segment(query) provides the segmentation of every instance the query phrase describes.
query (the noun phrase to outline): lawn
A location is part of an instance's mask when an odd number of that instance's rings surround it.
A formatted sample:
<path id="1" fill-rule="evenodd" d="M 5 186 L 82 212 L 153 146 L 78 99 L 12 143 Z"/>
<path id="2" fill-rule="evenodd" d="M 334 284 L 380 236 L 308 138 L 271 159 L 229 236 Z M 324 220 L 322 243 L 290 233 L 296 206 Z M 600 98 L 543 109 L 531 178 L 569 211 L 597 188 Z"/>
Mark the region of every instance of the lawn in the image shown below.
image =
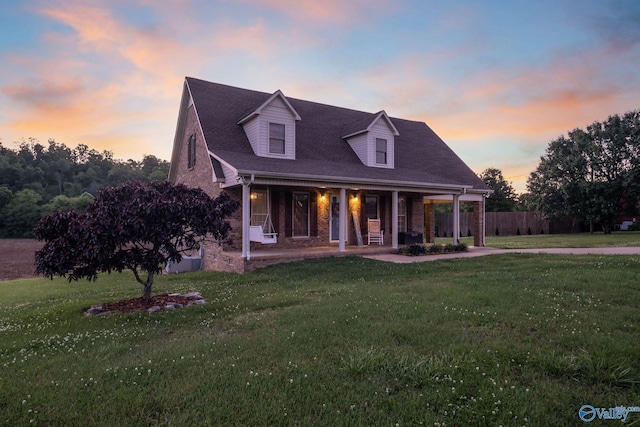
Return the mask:
<path id="1" fill-rule="evenodd" d="M 601 232 L 595 233 L 555 234 L 530 235 L 510 236 L 486 236 L 486 246 L 491 247 L 505 249 L 523 249 L 546 248 L 582 248 L 605 247 L 640 247 L 640 232 L 625 232 L 614 232 L 608 235 Z M 473 246 L 473 237 L 463 237 L 461 241 Z M 453 238 L 437 238 L 437 242 L 444 243 L 450 243 Z"/>
<path id="2" fill-rule="evenodd" d="M 399 265 L 352 257 L 315 260 L 277 266 L 242 275 L 208 272 L 158 277 L 155 291 L 200 291 L 208 301 L 206 305 L 165 312 L 87 317 L 81 311 L 92 304 L 137 296 L 142 292 L 129 274 L 102 275 L 97 282 L 32 279 L 0 282 L 0 423 L 7 425 L 80 426 L 184 425 L 413 426 L 583 426 L 577 411 L 586 404 L 604 408 L 640 405 L 640 256 L 505 255 Z M 618 421 L 595 420 L 588 425 L 617 425 Z M 638 422 L 640 414 L 630 413 L 626 422 Z"/>

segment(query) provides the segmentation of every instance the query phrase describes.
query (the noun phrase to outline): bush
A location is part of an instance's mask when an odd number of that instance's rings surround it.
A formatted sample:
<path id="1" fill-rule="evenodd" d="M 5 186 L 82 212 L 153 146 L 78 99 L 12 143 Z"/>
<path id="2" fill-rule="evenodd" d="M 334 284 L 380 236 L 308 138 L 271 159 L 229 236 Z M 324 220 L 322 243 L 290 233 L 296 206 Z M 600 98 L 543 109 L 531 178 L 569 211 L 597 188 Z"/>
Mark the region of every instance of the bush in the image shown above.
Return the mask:
<path id="1" fill-rule="evenodd" d="M 527 234 L 528 235 L 532 235 L 532 232 L 530 227 L 528 227 Z"/>
<path id="2" fill-rule="evenodd" d="M 464 252 L 468 252 L 468 247 L 466 243 L 450 244 L 443 245 L 434 243 L 430 245 L 414 244 L 408 245 L 401 248 L 398 253 L 402 255 L 411 256 L 445 254 L 445 253 Z"/>
<path id="3" fill-rule="evenodd" d="M 411 256 L 425 255 L 426 253 L 426 248 L 424 245 L 415 243 L 408 246 L 407 245 L 408 250 L 408 254 Z"/>
<path id="4" fill-rule="evenodd" d="M 468 248 L 467 244 L 462 242 L 455 245 L 454 246 L 454 251 L 457 252 L 467 252 Z"/>
<path id="5" fill-rule="evenodd" d="M 628 231 L 640 231 L 640 222 L 636 222 L 634 223 L 628 227 Z"/>
<path id="6" fill-rule="evenodd" d="M 442 252 L 444 248 L 442 245 L 438 244 L 431 244 L 427 249 L 427 253 L 431 254 L 435 254 L 442 253 Z"/>
<path id="7" fill-rule="evenodd" d="M 516 233 L 516 235 L 519 235 L 517 236 L 521 235 L 521 232 L 518 226 Z"/>

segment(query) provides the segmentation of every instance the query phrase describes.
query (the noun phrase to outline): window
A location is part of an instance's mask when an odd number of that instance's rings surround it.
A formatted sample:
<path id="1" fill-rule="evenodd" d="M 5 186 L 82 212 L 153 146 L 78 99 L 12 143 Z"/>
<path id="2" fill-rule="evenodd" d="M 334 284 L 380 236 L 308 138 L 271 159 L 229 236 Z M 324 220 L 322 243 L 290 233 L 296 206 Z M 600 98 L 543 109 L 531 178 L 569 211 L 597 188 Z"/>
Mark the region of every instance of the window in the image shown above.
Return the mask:
<path id="1" fill-rule="evenodd" d="M 269 213 L 268 209 L 267 196 L 267 192 L 262 190 L 256 190 L 251 193 L 250 198 L 250 210 L 251 212 L 250 225 L 254 226 L 259 225 L 264 227 L 268 219 Z"/>
<path id="2" fill-rule="evenodd" d="M 285 124 L 269 123 L 269 154 L 285 154 Z"/>
<path id="3" fill-rule="evenodd" d="M 187 156 L 188 168 L 192 168 L 195 166 L 196 156 L 196 137 L 195 133 L 189 137 L 188 144 L 188 151 Z"/>
<path id="4" fill-rule="evenodd" d="M 378 196 L 364 196 L 365 211 L 365 215 L 366 219 L 378 219 Z"/>
<path id="5" fill-rule="evenodd" d="M 293 193 L 293 208 L 292 212 L 293 218 L 293 237 L 309 237 L 309 229 L 310 209 L 309 207 L 310 197 L 308 193 Z"/>
<path id="6" fill-rule="evenodd" d="M 387 164 L 387 140 L 385 139 L 380 138 L 376 138 L 376 163 L 379 164 Z"/>
<path id="7" fill-rule="evenodd" d="M 407 232 L 407 208 L 406 199 L 403 197 L 398 197 L 398 232 Z"/>

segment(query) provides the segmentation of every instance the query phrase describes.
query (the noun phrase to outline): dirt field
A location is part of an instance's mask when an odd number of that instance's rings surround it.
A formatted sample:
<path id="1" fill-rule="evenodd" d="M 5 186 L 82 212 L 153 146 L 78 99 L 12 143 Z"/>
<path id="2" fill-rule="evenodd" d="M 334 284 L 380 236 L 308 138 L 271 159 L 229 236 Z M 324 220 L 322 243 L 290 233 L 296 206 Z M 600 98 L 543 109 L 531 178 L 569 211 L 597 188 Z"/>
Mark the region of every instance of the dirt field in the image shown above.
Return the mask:
<path id="1" fill-rule="evenodd" d="M 43 243 L 35 240 L 23 239 L 0 239 L 0 281 L 14 279 L 35 277 L 34 255 L 35 251 L 41 248 Z"/>

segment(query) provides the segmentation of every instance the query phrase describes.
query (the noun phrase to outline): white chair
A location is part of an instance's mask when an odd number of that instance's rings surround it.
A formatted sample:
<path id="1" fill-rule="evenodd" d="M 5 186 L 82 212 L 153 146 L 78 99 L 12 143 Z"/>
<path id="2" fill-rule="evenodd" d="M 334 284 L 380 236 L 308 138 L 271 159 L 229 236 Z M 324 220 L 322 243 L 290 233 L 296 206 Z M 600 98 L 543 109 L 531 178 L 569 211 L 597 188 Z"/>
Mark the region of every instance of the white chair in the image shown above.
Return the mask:
<path id="1" fill-rule="evenodd" d="M 384 239 L 383 235 L 385 231 L 381 229 L 380 220 L 378 219 L 368 219 L 368 244 L 377 243 L 380 245 L 384 245 Z"/>

